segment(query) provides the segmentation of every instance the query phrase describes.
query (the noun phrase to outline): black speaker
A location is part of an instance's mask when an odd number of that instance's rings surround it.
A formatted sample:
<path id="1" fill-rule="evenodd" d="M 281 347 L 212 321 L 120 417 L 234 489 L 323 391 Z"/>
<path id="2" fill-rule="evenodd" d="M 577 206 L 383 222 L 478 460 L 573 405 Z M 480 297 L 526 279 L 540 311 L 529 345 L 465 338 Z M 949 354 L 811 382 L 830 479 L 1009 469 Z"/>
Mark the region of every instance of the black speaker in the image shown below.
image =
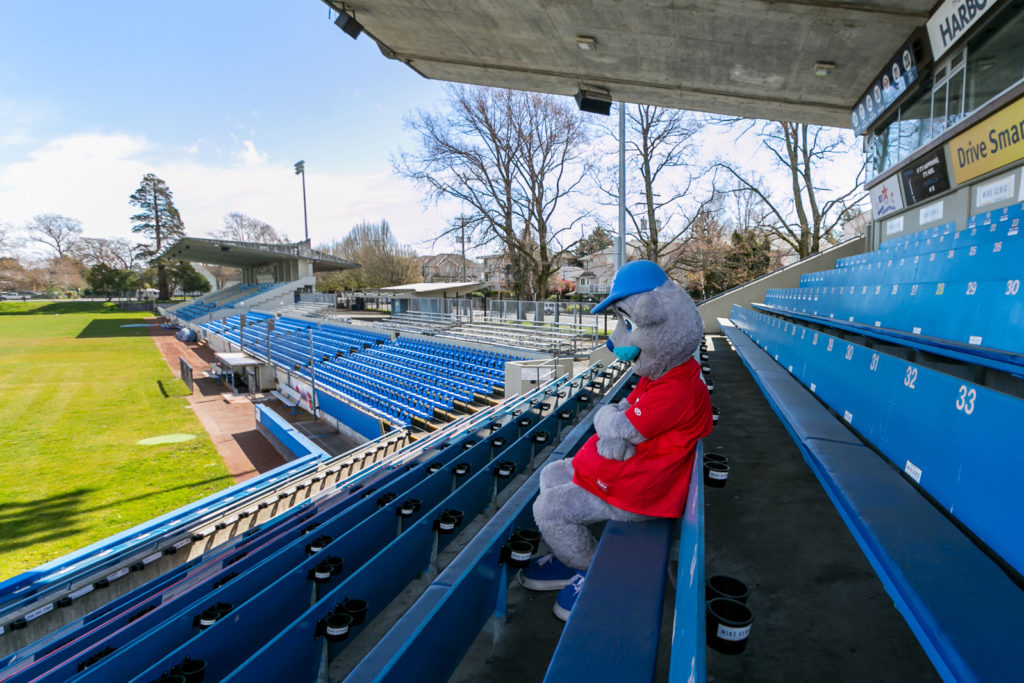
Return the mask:
<path id="1" fill-rule="evenodd" d="M 334 22 L 341 30 L 354 39 L 358 38 L 364 27 L 353 17 L 343 12 L 342 11 Z"/>
<path id="2" fill-rule="evenodd" d="M 580 111 L 609 116 L 612 102 L 609 94 L 596 91 L 582 90 L 577 91 L 575 98 Z"/>

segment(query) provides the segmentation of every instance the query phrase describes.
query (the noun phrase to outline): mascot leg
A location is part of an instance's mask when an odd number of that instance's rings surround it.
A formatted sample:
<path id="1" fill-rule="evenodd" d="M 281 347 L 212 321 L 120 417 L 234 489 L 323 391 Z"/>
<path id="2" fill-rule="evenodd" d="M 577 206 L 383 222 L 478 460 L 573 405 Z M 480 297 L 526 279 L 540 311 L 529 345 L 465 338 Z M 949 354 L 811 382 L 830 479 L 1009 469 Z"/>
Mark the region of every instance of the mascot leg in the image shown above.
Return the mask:
<path id="1" fill-rule="evenodd" d="M 541 492 L 533 507 L 534 516 L 543 537 L 557 559 L 568 567 L 584 571 L 589 567 L 596 548 L 597 542 L 588 529 L 588 525 L 609 520 L 632 522 L 644 521 L 650 517 L 621 510 L 609 504 L 572 482 L 570 461 L 564 460 L 556 465 L 564 464 L 569 472 L 563 483 L 544 488 L 544 473 L 541 479 Z"/>
<path id="2" fill-rule="evenodd" d="M 561 590 L 553 607 L 555 615 L 566 621 L 584 582 L 586 571 L 591 564 L 597 543 L 587 527 L 591 524 L 611 520 L 633 522 L 647 520 L 647 516 L 626 512 L 607 503 L 572 482 L 573 472 L 571 460 L 566 459 L 549 464 L 541 473 L 540 493 L 533 507 L 534 516 L 543 537 L 554 554 L 532 560 L 531 565 L 519 573 L 519 582 L 530 590 Z"/>

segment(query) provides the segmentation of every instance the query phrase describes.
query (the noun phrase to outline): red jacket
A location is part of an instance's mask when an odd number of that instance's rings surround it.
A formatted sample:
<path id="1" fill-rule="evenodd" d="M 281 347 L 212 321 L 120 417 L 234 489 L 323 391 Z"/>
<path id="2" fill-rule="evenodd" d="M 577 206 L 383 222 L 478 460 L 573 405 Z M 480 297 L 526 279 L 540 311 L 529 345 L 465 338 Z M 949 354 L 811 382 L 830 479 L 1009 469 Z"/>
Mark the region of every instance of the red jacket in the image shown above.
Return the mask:
<path id="1" fill-rule="evenodd" d="M 634 455 L 624 462 L 604 458 L 597 451 L 598 435 L 592 436 L 577 453 L 573 460 L 574 482 L 615 507 L 631 512 L 658 517 L 681 517 L 686 502 L 696 442 L 711 432 L 712 416 L 710 400 L 706 386 L 700 378 L 700 365 L 692 358 L 656 380 L 642 378 L 627 398 L 631 406 L 625 412 L 625 416 L 647 441 L 636 446 Z"/>

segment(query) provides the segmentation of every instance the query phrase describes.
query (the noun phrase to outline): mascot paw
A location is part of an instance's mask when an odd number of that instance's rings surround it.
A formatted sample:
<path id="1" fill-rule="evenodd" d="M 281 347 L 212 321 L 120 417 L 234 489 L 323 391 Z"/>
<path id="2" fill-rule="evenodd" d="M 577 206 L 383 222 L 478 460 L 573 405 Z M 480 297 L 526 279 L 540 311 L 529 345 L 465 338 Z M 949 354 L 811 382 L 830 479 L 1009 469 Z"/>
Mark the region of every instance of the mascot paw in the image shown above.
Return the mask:
<path id="1" fill-rule="evenodd" d="M 623 414 L 618 405 L 609 404 L 601 407 L 595 414 L 594 421 L 595 430 L 600 438 L 604 438 L 616 436 L 616 422 L 623 419 Z"/>
<path id="2" fill-rule="evenodd" d="M 612 437 L 600 438 L 597 443 L 597 448 L 598 454 L 607 459 L 619 461 L 623 461 L 627 460 L 633 456 L 635 451 L 634 445 L 623 439 Z"/>

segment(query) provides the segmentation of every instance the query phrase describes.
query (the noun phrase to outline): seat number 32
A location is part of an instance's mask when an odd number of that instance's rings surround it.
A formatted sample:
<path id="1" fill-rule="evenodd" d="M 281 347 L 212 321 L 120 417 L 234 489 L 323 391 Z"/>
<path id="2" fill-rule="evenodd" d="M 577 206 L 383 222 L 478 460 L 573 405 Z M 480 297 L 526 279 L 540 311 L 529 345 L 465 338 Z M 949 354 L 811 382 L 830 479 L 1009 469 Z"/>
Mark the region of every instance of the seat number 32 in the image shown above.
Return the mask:
<path id="1" fill-rule="evenodd" d="M 956 409 L 968 415 L 974 412 L 977 393 L 976 389 L 967 387 L 966 385 L 961 385 L 958 392 L 958 397 L 956 401 Z"/>

